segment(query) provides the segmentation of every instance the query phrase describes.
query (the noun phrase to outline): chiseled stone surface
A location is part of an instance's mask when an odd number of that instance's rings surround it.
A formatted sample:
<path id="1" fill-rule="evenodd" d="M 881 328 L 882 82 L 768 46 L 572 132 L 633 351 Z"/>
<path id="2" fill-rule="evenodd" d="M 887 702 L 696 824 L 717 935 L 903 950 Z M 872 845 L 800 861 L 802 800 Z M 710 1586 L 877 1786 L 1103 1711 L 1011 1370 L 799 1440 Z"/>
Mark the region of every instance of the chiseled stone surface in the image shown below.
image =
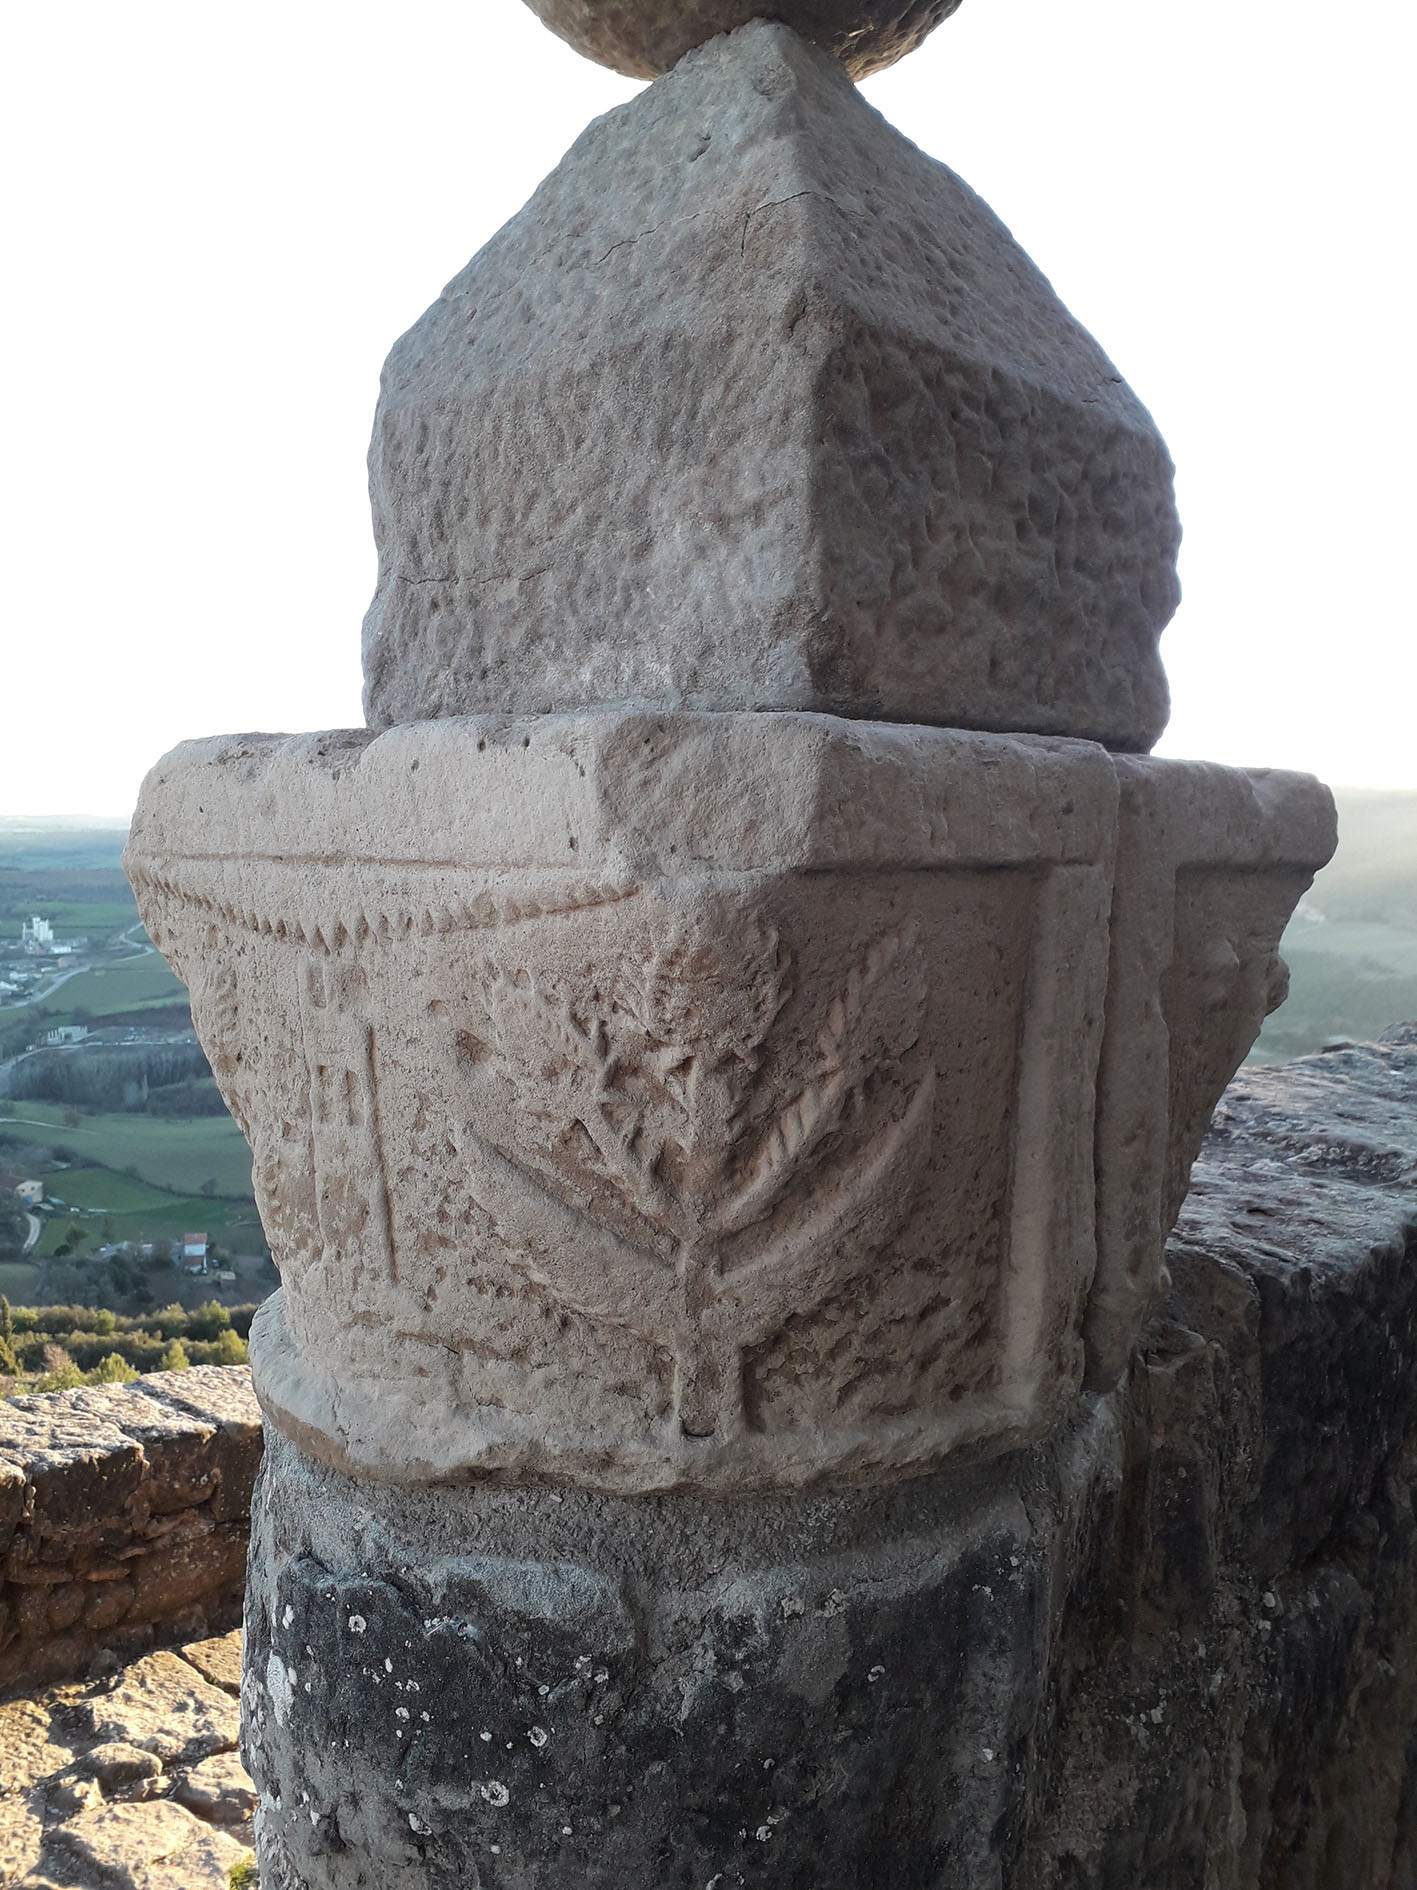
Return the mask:
<path id="1" fill-rule="evenodd" d="M 766 1488 L 927 1468 L 953 1450 L 1034 1436 L 1068 1410 L 1081 1379 L 1083 1303 L 1098 1262 L 1093 1203 L 1114 1144 L 1093 1136 L 1104 1022 L 1133 1116 L 1145 1116 L 1155 1188 L 1194 1139 L 1263 1016 L 1284 919 L 1333 844 L 1331 801 L 1312 780 L 1135 760 L 1123 771 L 1190 841 L 1119 840 L 1119 766 L 1098 746 L 790 716 L 620 716 L 431 723 L 384 734 L 193 743 L 162 762 L 146 783 L 126 859 L 148 930 L 190 986 L 196 1024 L 235 1116 L 253 1141 L 257 1192 L 285 1283 L 252 1330 L 255 1383 L 268 1414 L 317 1456 L 406 1482 L 509 1475 L 612 1490 Z M 1201 884 L 1208 900 L 1194 939 L 1127 964 L 1128 996 L 1112 1016 L 1106 995 L 1112 914 L 1139 900 L 1173 930 Z M 1133 1019 L 1161 1009 L 1175 1049 L 1136 1081 L 1126 1054 Z M 1131 1341 L 1157 1279 L 1169 1197 L 1150 1227 L 1149 1278 L 1128 1303 Z M 1181 974 L 1198 954 L 1210 980 L 1194 993 Z M 1127 1136 L 1116 1136 L 1123 1186 L 1135 1180 Z"/>
<path id="2" fill-rule="evenodd" d="M 82 1709 L 82 1716 L 99 1742 L 123 1741 L 155 1755 L 166 1766 L 181 1764 L 193 1765 L 215 1753 L 235 1748 L 236 1707 L 231 1693 L 208 1682 L 178 1653 L 159 1649 L 127 1668 L 111 1691 L 97 1696 Z"/>
<path id="3" fill-rule="evenodd" d="M 174 1790 L 174 1797 L 182 1804 L 213 1823 L 225 1826 L 240 1826 L 248 1823 L 256 1808 L 256 1794 L 238 1754 L 233 1751 L 220 1753 L 203 1760 L 184 1775 Z"/>
<path id="4" fill-rule="evenodd" d="M 240 1607 L 251 1491 L 261 1448 L 260 1420 L 246 1367 L 198 1367 L 185 1372 L 147 1375 L 134 1384 L 29 1396 L 0 1403 L 0 1500 L 0 1570 L 0 1691 L 80 1672 L 98 1650 L 136 1653 L 171 1626 L 195 1634 L 230 1625 Z"/>
<path id="5" fill-rule="evenodd" d="M 239 1684 L 217 1689 L 177 1653 L 158 1653 L 100 1680 L 56 1686 L 35 1697 L 0 1704 L 0 1886 L 5 1890 L 228 1890 L 232 1868 L 251 1858 L 253 1788 L 236 1754 Z M 239 1673 L 240 1633 L 235 1631 L 199 1650 L 230 1674 Z"/>
<path id="6" fill-rule="evenodd" d="M 1070 1425 L 1030 1450 L 872 1492 L 715 1502 L 512 1490 L 412 1492 L 355 1483 L 275 1438 L 258 1493 L 244 1740 L 258 1789 L 265 1890 L 560 1890 L 849 1885 L 858 1890 L 1284 1890 L 1408 1890 L 1417 1862 L 1417 1531 L 1410 1494 L 1417 1425 L 1417 1026 L 1381 1045 L 1242 1076 L 1227 1093 L 1168 1252 L 1174 1282 L 1119 1391 L 1084 1399 Z"/>
<path id="7" fill-rule="evenodd" d="M 714 36 L 736 29 L 763 15 L 766 0 L 526 0 L 540 19 L 584 55 L 629 76 L 648 78 L 667 72 L 688 52 Z M 956 10 L 961 0 L 774 0 L 772 16 L 834 55 L 856 79 L 890 65 L 918 47 L 932 30 Z"/>
<path id="8" fill-rule="evenodd" d="M 182 1646 L 180 1651 L 183 1659 L 196 1669 L 207 1682 L 237 1694 L 240 1688 L 240 1641 L 238 1635 L 229 1633 Z"/>
<path id="9" fill-rule="evenodd" d="M 398 343 L 386 364 L 369 465 L 381 573 L 365 627 L 366 710 L 372 726 L 474 712 L 553 712 L 604 705 L 820 711 L 918 723 L 1087 737 L 1124 750 L 1149 750 L 1168 717 L 1157 642 L 1176 605 L 1178 528 L 1168 454 L 1148 414 L 994 215 L 960 180 L 890 128 L 831 60 L 780 25 L 759 21 L 698 51 L 649 91 L 589 128 L 559 168 Z"/>
<path id="10" fill-rule="evenodd" d="M 1105 1035 L 1099 1072 L 1097 1136 L 1097 1266 L 1086 1317 L 1089 1381 L 1096 1390 L 1110 1388 L 1125 1368 L 1139 1325 L 1164 1289 L 1162 1249 L 1185 1197 L 1191 1168 L 1217 1102 L 1255 1041 L 1265 1018 L 1288 994 L 1288 970 L 1278 951 L 1284 928 L 1316 869 L 1331 857 L 1337 842 L 1335 811 L 1327 791 L 1287 773 L 1118 756 L 1119 816 Z"/>

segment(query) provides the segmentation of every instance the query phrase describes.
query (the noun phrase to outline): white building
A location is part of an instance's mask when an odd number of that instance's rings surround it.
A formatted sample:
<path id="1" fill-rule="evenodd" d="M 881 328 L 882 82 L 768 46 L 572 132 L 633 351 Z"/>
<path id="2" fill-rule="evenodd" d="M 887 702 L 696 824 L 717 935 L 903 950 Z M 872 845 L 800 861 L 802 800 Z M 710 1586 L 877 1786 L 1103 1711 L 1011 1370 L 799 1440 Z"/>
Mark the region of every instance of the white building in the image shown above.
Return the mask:
<path id="1" fill-rule="evenodd" d="M 43 1040 L 46 1046 L 55 1047 L 71 1045 L 82 1042 L 89 1034 L 86 1026 L 71 1025 L 54 1028 L 46 1032 Z"/>
<path id="2" fill-rule="evenodd" d="M 31 953 L 50 952 L 54 946 L 54 937 L 52 924 L 38 915 L 34 915 L 23 923 L 21 937 L 22 949 Z"/>

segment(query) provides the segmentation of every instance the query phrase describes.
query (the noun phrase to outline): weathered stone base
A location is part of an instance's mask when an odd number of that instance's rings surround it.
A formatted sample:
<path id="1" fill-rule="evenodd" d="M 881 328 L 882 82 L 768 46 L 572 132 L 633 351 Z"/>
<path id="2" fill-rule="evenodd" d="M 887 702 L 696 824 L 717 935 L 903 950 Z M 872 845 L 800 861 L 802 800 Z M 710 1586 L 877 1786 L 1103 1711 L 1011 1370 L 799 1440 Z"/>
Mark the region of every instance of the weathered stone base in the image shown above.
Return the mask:
<path id="1" fill-rule="evenodd" d="M 728 1505 L 687 1498 L 615 1499 L 571 1493 L 365 1490 L 273 1435 L 259 1501 L 259 1541 L 248 1604 L 248 1671 L 263 1681 L 248 1707 L 249 1758 L 264 1794 L 265 1871 L 287 1886 L 586 1886 L 820 1885 L 823 1859 L 836 1859 L 837 1882 L 867 1887 L 989 1883 L 995 1827 L 1008 1818 L 1039 1709 L 1053 1523 L 1079 1482 L 1036 1454 L 1018 1462 L 1011 1477 L 929 1478 L 883 1494 Z M 1117 1455 L 1102 1414 L 1079 1448 L 1088 1469 Z"/>
<path id="2" fill-rule="evenodd" d="M 719 1502 L 683 1495 L 637 1499 L 509 1489 L 406 1489 L 355 1482 L 272 1435 L 257 1501 L 248 1620 L 245 1742 L 264 1807 L 258 1822 L 265 1890 L 734 1890 L 1333 1890 L 1410 1890 L 1417 1874 L 1417 1532 L 1411 1498 L 1417 1377 L 1417 1227 L 1411 1204 L 1417 1052 L 1403 1042 L 1242 1077 L 1221 1108 L 1169 1255 L 1175 1285 L 1119 1393 L 1082 1401 L 1073 1424 L 1047 1445 L 879 1492 Z"/>

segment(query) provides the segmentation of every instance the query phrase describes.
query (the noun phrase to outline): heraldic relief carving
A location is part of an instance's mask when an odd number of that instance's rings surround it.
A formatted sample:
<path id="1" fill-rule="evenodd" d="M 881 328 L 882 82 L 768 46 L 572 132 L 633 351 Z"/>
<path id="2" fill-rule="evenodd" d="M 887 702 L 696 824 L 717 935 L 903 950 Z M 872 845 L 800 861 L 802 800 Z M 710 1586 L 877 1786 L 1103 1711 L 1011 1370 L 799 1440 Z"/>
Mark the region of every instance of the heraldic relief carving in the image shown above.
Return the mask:
<path id="1" fill-rule="evenodd" d="M 614 1490 L 765 1487 L 856 1479 L 1038 1434 L 1068 1405 L 1085 1376 L 1114 1376 L 1159 1284 L 1161 1244 L 1210 1103 L 1263 1016 L 1284 918 L 1329 838 L 1308 784 L 1109 757 L 1090 744 L 772 717 L 770 751 L 753 716 L 643 717 L 569 718 L 529 741 L 524 722 L 475 718 L 370 736 L 194 744 L 150 779 L 128 861 L 151 933 L 191 986 L 195 1021 L 231 1109 L 252 1143 L 257 1197 L 284 1283 L 252 1335 L 257 1385 L 269 1414 L 313 1453 L 383 1478 L 531 1477 Z M 1203 883 L 1224 977 L 1193 988 L 1173 967 L 1191 885 Z M 272 827 L 261 852 L 179 847 L 192 802 L 217 832 L 257 804 Z M 1195 796 L 1205 796 L 1213 868 L 1182 838 Z M 707 793 L 732 758 L 741 794 Z"/>
<path id="2" fill-rule="evenodd" d="M 630 811 L 613 797 L 577 722 L 574 744 L 526 750 L 515 725 L 474 721 L 375 737 L 337 759 L 285 742 L 191 756 L 147 791 L 152 819 L 181 818 L 190 793 L 220 821 L 222 791 L 290 806 L 289 827 L 262 856 L 156 849 L 137 832 L 128 859 L 149 927 L 184 977 L 217 1080 L 253 1147 L 256 1190 L 284 1287 L 257 1323 L 252 1352 L 266 1409 L 315 1453 L 388 1477 L 536 1475 L 611 1489 L 774 1486 L 935 1461 L 947 1449 L 1039 1430 L 1081 1381 L 1081 1305 L 1096 1263 L 1090 1155 L 1105 986 L 1117 792 L 1111 765 L 1092 747 L 930 731 L 917 743 L 812 717 L 782 717 L 774 734 L 802 757 L 779 835 L 694 794 L 692 833 L 652 780 Z M 432 806 L 473 807 L 436 857 L 407 860 L 403 830 L 366 831 L 360 809 L 387 801 L 390 758 L 416 746 L 409 828 L 425 836 Z M 668 722 L 657 780 L 700 782 L 739 717 Z M 503 797 L 546 802 L 546 830 L 500 861 L 491 827 Z M 976 785 L 981 761 L 1016 795 L 1004 820 Z M 594 737 L 618 758 L 629 734 L 610 717 Z M 329 807 L 301 821 L 318 787 Z"/>

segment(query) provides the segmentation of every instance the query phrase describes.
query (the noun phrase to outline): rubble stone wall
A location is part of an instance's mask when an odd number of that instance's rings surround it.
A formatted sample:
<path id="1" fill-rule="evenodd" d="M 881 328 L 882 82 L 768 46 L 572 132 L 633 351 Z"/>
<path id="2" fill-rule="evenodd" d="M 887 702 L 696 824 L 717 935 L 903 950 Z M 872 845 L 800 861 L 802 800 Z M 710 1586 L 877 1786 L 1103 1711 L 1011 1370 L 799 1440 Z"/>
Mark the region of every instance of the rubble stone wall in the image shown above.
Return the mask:
<path id="1" fill-rule="evenodd" d="M 171 1638 L 195 1639 L 235 1624 L 240 1614 L 253 1483 L 261 1452 L 260 1420 L 247 1368 L 198 1367 L 185 1372 L 147 1375 L 132 1385 L 88 1388 L 0 1402 L 0 1695 L 78 1673 L 103 1649 L 125 1656 Z"/>

